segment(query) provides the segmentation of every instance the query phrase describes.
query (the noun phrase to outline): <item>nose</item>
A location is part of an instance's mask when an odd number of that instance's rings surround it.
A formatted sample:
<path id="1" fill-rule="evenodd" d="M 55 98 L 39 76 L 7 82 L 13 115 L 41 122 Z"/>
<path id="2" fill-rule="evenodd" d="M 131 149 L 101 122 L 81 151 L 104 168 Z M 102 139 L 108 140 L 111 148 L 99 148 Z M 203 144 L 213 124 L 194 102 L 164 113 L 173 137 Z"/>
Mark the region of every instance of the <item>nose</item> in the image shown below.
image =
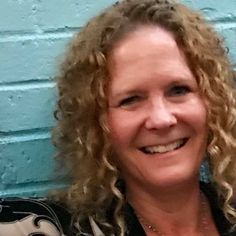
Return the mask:
<path id="1" fill-rule="evenodd" d="M 154 103 L 152 103 L 147 112 L 147 115 L 145 123 L 145 127 L 148 129 L 164 129 L 169 128 L 173 126 L 177 123 L 177 119 L 173 111 L 173 109 L 162 101 L 159 100 Z"/>

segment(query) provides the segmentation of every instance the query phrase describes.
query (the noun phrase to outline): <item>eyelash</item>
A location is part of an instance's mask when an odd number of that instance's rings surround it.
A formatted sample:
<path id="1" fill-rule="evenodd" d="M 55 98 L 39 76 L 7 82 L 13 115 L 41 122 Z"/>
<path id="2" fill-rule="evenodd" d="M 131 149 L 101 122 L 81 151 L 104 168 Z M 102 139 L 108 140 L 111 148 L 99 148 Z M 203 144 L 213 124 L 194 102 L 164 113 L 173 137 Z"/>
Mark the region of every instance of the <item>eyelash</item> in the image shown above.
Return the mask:
<path id="1" fill-rule="evenodd" d="M 119 106 L 126 106 L 130 105 L 136 101 L 140 99 L 139 98 L 138 96 L 132 96 L 128 97 L 120 101 Z"/>
<path id="2" fill-rule="evenodd" d="M 179 96 L 184 95 L 190 92 L 191 92 L 191 90 L 189 86 L 185 85 L 177 85 L 172 87 L 171 87 L 169 91 L 168 92 L 169 95 L 172 96 Z M 131 105 L 142 98 L 138 97 L 140 96 L 135 95 L 133 96 L 132 96 L 125 98 L 119 102 L 119 106 L 126 106 Z"/>
<path id="3" fill-rule="evenodd" d="M 169 94 L 172 96 L 179 96 L 184 95 L 190 92 L 191 92 L 191 90 L 188 86 L 184 85 L 178 85 L 174 86 L 170 89 Z"/>

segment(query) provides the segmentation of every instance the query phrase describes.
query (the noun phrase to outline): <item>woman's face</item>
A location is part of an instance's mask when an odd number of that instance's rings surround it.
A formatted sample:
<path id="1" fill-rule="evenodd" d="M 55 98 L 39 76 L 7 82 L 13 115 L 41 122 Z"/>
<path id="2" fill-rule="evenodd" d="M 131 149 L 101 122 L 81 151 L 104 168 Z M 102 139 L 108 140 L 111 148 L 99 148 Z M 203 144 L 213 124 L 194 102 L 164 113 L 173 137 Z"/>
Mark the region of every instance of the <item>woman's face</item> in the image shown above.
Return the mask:
<path id="1" fill-rule="evenodd" d="M 109 67 L 111 78 L 108 90 L 108 101 L 109 105 L 108 116 L 108 123 L 111 131 L 110 136 L 113 147 L 117 155 L 117 164 L 128 187 L 143 186 L 166 186 L 189 181 L 195 181 L 198 177 L 198 171 L 205 152 L 207 139 L 207 116 L 205 104 L 199 93 L 198 85 L 172 35 L 167 31 L 157 26 L 143 26 L 126 36 L 113 50 L 109 59 Z"/>

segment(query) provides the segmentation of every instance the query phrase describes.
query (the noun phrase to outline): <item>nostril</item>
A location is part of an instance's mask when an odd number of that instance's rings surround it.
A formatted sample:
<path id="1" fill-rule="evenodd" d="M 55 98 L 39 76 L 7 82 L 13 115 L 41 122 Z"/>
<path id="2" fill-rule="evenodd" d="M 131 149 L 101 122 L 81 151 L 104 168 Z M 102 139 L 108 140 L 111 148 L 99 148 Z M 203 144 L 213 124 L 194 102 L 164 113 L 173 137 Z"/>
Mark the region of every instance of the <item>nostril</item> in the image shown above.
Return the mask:
<path id="1" fill-rule="evenodd" d="M 146 128 L 149 129 L 164 129 L 172 127 L 176 124 L 177 124 L 177 120 L 175 116 L 174 115 L 170 115 L 166 116 L 154 115 L 156 116 L 152 116 L 148 117 L 145 123 Z"/>

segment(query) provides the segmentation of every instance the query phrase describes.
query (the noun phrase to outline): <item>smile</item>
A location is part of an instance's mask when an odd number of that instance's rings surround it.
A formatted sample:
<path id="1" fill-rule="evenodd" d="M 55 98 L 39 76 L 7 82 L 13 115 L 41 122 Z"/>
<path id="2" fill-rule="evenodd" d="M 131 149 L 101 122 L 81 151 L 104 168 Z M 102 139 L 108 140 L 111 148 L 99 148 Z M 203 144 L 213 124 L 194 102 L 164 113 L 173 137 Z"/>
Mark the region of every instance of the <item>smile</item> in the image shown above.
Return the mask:
<path id="1" fill-rule="evenodd" d="M 165 145 L 161 145 L 146 147 L 141 148 L 140 150 L 146 154 L 147 154 L 164 153 L 176 150 L 184 146 L 188 139 L 186 138 L 182 139 L 181 139 Z"/>

